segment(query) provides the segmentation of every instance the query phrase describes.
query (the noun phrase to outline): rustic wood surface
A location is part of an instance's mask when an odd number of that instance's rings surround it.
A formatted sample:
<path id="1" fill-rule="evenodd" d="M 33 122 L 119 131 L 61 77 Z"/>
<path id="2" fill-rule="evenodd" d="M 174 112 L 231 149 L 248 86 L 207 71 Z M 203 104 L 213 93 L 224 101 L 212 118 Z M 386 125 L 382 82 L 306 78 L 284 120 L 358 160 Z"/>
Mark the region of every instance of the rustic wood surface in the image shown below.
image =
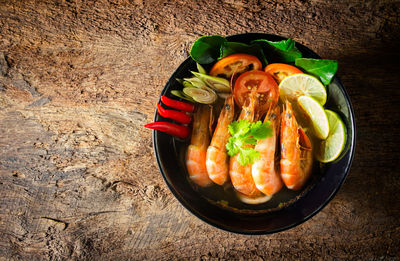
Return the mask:
<path id="1" fill-rule="evenodd" d="M 400 231 L 399 178 L 400 50 L 400 2 L 395 0 L 355 0 L 325 1 L 321 0 L 269 1 L 171 1 L 117 0 L 89 1 L 67 0 L 49 1 L 0 1 L 0 260 L 129 260 L 205 259 L 276 260 L 315 259 L 394 260 L 399 258 Z M 314 50 L 323 57 L 340 61 L 338 74 L 351 97 L 357 120 L 357 148 L 352 168 L 344 185 L 335 198 L 321 212 L 305 223 L 282 233 L 264 236 L 245 236 L 222 231 L 202 222 L 182 207 L 169 191 L 158 170 L 152 148 L 151 132 L 142 126 L 151 121 L 159 94 L 172 72 L 187 56 L 192 42 L 200 36 L 210 34 L 230 35 L 245 32 L 264 32 L 290 37 Z"/>

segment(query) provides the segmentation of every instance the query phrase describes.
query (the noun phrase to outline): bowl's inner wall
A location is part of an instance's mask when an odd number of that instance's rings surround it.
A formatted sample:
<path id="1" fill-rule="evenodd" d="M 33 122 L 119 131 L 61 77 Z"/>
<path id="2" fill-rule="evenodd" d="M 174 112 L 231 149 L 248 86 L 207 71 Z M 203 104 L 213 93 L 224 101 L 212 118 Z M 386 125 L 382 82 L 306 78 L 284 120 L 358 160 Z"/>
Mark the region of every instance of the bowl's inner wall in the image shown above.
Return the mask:
<path id="1" fill-rule="evenodd" d="M 208 201 L 192 186 L 187 177 L 184 159 L 184 152 L 188 142 L 176 139 L 162 132 L 153 131 L 153 139 L 155 152 L 160 170 L 167 184 L 173 193 L 182 204 L 194 214 L 205 221 L 213 225 L 226 230 L 241 233 L 271 233 L 289 228 L 303 222 L 328 203 L 344 181 L 350 167 L 354 152 L 355 134 L 354 116 L 349 99 L 339 79 L 335 77 L 333 81 L 328 87 L 328 100 L 325 107 L 339 113 L 347 126 L 346 143 L 346 150 L 341 158 L 333 163 L 325 164 L 323 172 L 314 186 L 313 186 L 296 201 L 287 207 L 272 212 L 253 214 L 238 213 L 216 206 Z M 161 95 L 169 95 L 169 90 L 182 88 L 175 79 L 190 76 L 190 70 L 196 70 L 195 62 L 188 57 L 174 73 L 164 88 Z M 256 39 L 264 39 L 275 41 L 286 39 L 278 36 L 263 34 L 246 34 L 227 37 L 228 41 L 235 41 L 247 43 Z M 320 58 L 316 53 L 296 42 L 296 47 L 303 53 L 303 57 L 312 58 Z M 156 112 L 155 121 L 167 121 L 161 118 Z"/>

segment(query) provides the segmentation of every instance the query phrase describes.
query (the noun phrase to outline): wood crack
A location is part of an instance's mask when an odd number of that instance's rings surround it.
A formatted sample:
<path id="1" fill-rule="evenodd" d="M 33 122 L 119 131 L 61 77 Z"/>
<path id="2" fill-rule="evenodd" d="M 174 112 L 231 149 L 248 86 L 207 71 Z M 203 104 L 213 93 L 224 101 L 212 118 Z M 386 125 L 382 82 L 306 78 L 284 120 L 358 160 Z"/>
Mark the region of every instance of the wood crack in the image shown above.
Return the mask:
<path id="1" fill-rule="evenodd" d="M 63 230 L 66 230 L 68 227 L 70 223 L 62 220 L 60 219 L 53 218 L 49 217 L 41 217 L 42 219 L 46 219 L 57 223 L 61 223 L 65 225 L 64 226 Z"/>

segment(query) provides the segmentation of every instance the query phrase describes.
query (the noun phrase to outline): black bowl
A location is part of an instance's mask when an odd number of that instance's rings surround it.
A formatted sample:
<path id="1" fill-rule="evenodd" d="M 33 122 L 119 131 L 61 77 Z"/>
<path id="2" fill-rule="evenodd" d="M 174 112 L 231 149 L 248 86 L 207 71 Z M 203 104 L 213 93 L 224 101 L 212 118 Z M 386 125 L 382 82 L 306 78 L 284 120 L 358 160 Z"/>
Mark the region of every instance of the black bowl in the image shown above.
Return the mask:
<path id="1" fill-rule="evenodd" d="M 354 114 L 349 97 L 339 79 L 336 76 L 328 87 L 328 99 L 326 107 L 340 114 L 347 128 L 347 140 L 345 149 L 340 158 L 334 162 L 317 166 L 319 170 L 303 189 L 299 192 L 293 192 L 286 190 L 275 195 L 271 201 L 261 205 L 248 205 L 232 200 L 232 190 L 216 186 L 210 189 L 202 189 L 195 186 L 189 181 L 184 159 L 185 152 L 189 141 L 184 141 L 170 136 L 164 133 L 156 131 L 153 132 L 153 145 L 159 168 L 166 183 L 177 199 L 192 213 L 204 221 L 218 228 L 237 233 L 246 234 L 267 234 L 286 230 L 304 222 L 321 210 L 335 195 L 343 183 L 350 169 L 355 149 L 355 125 Z M 192 59 L 188 57 L 173 74 L 165 86 L 161 94 L 171 97 L 170 90 L 182 88 L 175 78 L 190 77 L 190 70 L 196 70 L 196 65 Z M 231 36 L 227 37 L 228 40 L 246 43 L 256 39 L 265 39 L 273 41 L 278 41 L 287 39 L 279 36 L 267 34 L 252 33 Z M 314 58 L 320 58 L 317 54 L 297 42 L 296 47 L 302 52 L 303 57 Z M 156 114 L 154 121 L 169 121 Z M 284 200 L 283 204 L 279 204 L 280 200 Z"/>

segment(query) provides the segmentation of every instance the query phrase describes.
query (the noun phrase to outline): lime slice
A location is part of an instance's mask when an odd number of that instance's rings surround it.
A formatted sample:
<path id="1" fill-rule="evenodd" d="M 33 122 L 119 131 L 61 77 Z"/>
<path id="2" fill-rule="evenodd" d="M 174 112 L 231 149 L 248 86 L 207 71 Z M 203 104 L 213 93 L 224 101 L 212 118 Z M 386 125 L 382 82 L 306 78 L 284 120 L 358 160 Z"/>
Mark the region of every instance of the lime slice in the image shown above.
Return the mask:
<path id="1" fill-rule="evenodd" d="M 322 105 L 324 105 L 326 101 L 327 95 L 325 87 L 318 79 L 310 75 L 299 73 L 300 74 L 295 74 L 288 76 L 283 79 L 279 85 L 279 94 L 282 100 L 289 99 L 290 101 L 294 101 L 300 96 L 308 96 L 313 98 Z"/>
<path id="2" fill-rule="evenodd" d="M 326 140 L 322 140 L 318 145 L 319 145 L 316 149 L 316 157 L 319 161 L 324 163 L 331 162 L 338 158 L 345 146 L 346 138 L 346 129 L 344 124 L 340 118 L 339 115 L 334 112 L 329 110 L 325 110 L 328 119 L 330 131 Z"/>
<path id="3" fill-rule="evenodd" d="M 329 131 L 329 125 L 327 115 L 326 116 L 323 106 L 314 99 L 310 97 L 306 96 L 300 96 L 297 101 L 301 108 L 305 114 L 311 121 L 316 137 L 320 138 L 321 139 L 325 139 L 328 137 Z"/>

